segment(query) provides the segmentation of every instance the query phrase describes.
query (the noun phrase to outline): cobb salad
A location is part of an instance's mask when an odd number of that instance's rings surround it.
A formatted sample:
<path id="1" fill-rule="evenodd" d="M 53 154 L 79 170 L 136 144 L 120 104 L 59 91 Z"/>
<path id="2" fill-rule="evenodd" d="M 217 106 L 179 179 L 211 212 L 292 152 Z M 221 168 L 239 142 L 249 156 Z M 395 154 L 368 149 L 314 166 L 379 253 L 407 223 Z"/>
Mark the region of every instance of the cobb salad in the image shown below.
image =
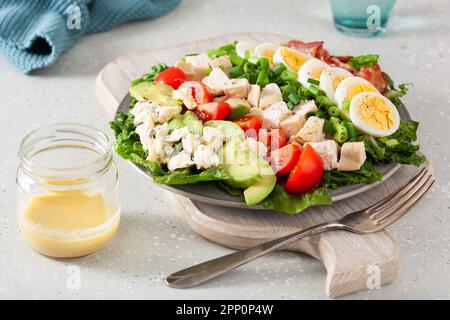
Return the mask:
<path id="1" fill-rule="evenodd" d="M 118 113 L 110 125 L 116 135 L 115 150 L 121 157 L 145 167 L 156 183 L 175 185 L 215 181 L 228 193 L 242 198 L 248 206 L 261 205 L 284 213 L 295 214 L 312 205 L 331 204 L 329 190 L 360 183 L 372 183 L 383 178 L 376 165 L 382 163 L 397 163 L 419 165 L 426 160 L 419 152 L 419 145 L 415 144 L 418 122 L 401 120 L 397 109 L 402 107 L 399 98 L 408 92 L 408 83 L 396 87 L 389 76 L 381 70 L 376 54 L 357 56 L 333 56 L 324 47 L 322 42 L 305 42 L 293 40 L 283 44 L 269 43 L 256 44 L 246 41 L 236 41 L 203 53 L 195 53 L 184 56 L 173 66 L 159 64 L 131 83 L 130 92 L 132 99 L 128 113 Z"/>

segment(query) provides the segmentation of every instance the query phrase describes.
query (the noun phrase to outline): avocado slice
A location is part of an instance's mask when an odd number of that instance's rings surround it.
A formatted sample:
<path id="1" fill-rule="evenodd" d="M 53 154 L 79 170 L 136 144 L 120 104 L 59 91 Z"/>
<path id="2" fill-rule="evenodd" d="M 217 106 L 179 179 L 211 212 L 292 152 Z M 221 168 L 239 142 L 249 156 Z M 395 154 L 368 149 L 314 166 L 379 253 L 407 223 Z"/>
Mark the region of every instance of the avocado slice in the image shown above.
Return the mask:
<path id="1" fill-rule="evenodd" d="M 244 197 L 245 201 L 248 206 L 256 205 L 266 198 L 273 190 L 275 186 L 276 182 L 276 177 L 274 172 L 269 163 L 262 159 L 257 160 L 257 164 L 261 178 L 252 185 L 247 188 L 244 192 Z"/>
<path id="2" fill-rule="evenodd" d="M 168 123 L 168 128 L 169 132 L 172 132 L 173 130 L 183 128 L 185 125 L 183 121 L 184 116 L 180 114 L 171 119 Z"/>
<path id="3" fill-rule="evenodd" d="M 196 134 L 202 135 L 203 129 L 203 125 L 201 121 L 196 116 L 192 111 L 186 111 L 183 115 L 183 126 L 188 126 L 191 132 L 191 133 Z"/>
<path id="4" fill-rule="evenodd" d="M 207 126 L 214 127 L 222 131 L 222 133 L 226 136 L 226 140 L 232 140 L 236 139 L 242 141 L 246 140 L 245 139 L 245 134 L 243 130 L 236 124 L 234 122 L 223 120 L 212 120 L 205 122 L 204 126 Z"/>
<path id="5" fill-rule="evenodd" d="M 247 165 L 232 164 L 230 165 L 224 165 L 222 166 L 227 174 L 231 177 L 224 182 L 229 185 L 236 188 L 247 188 L 255 184 L 261 177 L 259 173 L 258 167 L 253 164 Z"/>
<path id="6" fill-rule="evenodd" d="M 180 105 L 180 107 L 182 103 L 180 100 L 174 99 L 172 97 L 173 88 L 164 84 L 149 82 L 142 82 L 130 88 L 130 96 L 139 101 L 143 100 L 147 100 L 159 102 L 165 105 Z"/>

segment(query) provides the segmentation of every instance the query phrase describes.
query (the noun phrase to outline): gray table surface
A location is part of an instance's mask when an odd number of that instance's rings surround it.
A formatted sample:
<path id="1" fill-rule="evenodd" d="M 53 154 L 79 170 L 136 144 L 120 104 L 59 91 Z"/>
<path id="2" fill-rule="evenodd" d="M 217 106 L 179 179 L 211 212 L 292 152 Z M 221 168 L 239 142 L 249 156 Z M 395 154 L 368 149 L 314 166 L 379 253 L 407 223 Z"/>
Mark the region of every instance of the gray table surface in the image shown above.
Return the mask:
<path id="1" fill-rule="evenodd" d="M 293 253 L 278 253 L 269 255 L 239 269 L 227 276 L 194 289 L 178 290 L 165 287 L 163 277 L 176 270 L 231 251 L 207 242 L 195 234 L 180 217 L 170 197 L 132 169 L 123 160 L 116 158 L 121 174 L 121 196 L 123 208 L 123 220 L 117 236 L 107 248 L 96 255 L 72 261 L 56 261 L 38 255 L 22 241 L 16 223 L 16 193 L 15 180 L 18 144 L 28 130 L 53 122 L 74 121 L 92 125 L 110 133 L 105 114 L 95 100 L 94 77 L 107 62 L 127 52 L 155 48 L 232 32 L 262 31 L 284 34 L 308 41 L 323 39 L 331 52 L 342 54 L 380 53 L 382 66 L 399 82 L 413 82 L 416 86 L 404 100 L 413 117 L 421 121 L 419 137 L 424 153 L 434 162 L 437 180 L 433 188 L 407 216 L 389 229 L 399 243 L 401 251 L 402 271 L 398 280 L 382 288 L 350 295 L 347 299 L 381 299 L 450 298 L 450 179 L 448 126 L 450 122 L 450 35 L 450 4 L 446 1 L 398 1 L 388 32 L 383 36 L 370 40 L 347 37 L 337 32 L 332 25 L 330 9 L 326 1 L 298 1 L 185 0 L 177 9 L 165 16 L 151 21 L 130 23 L 108 32 L 85 37 L 53 66 L 29 76 L 22 75 L 4 60 L 0 58 L 0 87 L 2 111 L 0 129 L 1 150 L 0 181 L 0 298 L 106 299 L 110 298 L 129 299 L 326 299 L 324 292 L 325 270 L 313 259 Z M 81 287 L 73 290 L 69 284 L 72 264 L 80 267 Z"/>

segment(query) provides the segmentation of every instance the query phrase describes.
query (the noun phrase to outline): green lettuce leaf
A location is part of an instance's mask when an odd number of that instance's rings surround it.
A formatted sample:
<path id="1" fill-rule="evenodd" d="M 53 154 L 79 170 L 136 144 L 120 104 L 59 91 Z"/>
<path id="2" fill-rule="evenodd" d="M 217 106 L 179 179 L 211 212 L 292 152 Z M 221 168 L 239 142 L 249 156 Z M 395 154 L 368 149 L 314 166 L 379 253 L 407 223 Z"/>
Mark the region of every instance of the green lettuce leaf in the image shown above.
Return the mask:
<path id="1" fill-rule="evenodd" d="M 316 205 L 328 205 L 332 203 L 331 197 L 326 187 L 321 187 L 317 188 L 311 192 L 303 194 L 297 195 L 293 195 L 288 193 L 282 186 L 277 184 L 271 194 L 265 199 L 261 203 L 261 205 L 274 210 L 290 214 L 296 214 L 302 211 L 311 206 Z"/>
<path id="2" fill-rule="evenodd" d="M 379 62 L 378 61 L 379 55 L 373 54 L 367 54 L 369 55 L 364 55 L 356 56 L 352 58 L 348 61 L 348 64 L 353 68 L 358 71 L 362 68 L 361 67 L 365 66 L 369 67 Z"/>
<path id="3" fill-rule="evenodd" d="M 333 170 L 329 171 L 325 171 L 322 180 L 325 185 L 332 189 L 337 189 L 344 186 L 352 185 L 356 184 L 363 183 L 369 184 L 377 181 L 381 181 L 383 176 L 382 173 L 377 170 L 373 164 L 368 161 L 366 161 L 361 168 L 357 171 L 348 171 L 348 172 Z"/>
<path id="4" fill-rule="evenodd" d="M 204 181 L 218 181 L 230 179 L 228 175 L 221 167 L 213 167 L 203 171 L 196 171 L 191 168 L 180 169 L 169 172 L 163 175 L 154 176 L 152 180 L 156 183 L 171 185 L 193 184 Z"/>
<path id="5" fill-rule="evenodd" d="M 364 142 L 367 155 L 370 160 L 376 163 L 393 163 L 410 164 L 418 166 L 424 163 L 426 160 L 425 156 L 418 152 L 420 147 L 421 146 L 411 143 L 417 139 L 418 122 L 410 120 L 407 121 L 401 120 L 400 126 L 396 133 L 388 137 L 376 139 L 376 138 L 364 135 L 359 137 L 359 140 Z"/>
<path id="6" fill-rule="evenodd" d="M 161 64 L 153 65 L 149 72 L 144 74 L 139 78 L 131 82 L 131 86 L 134 86 L 142 82 L 150 82 L 154 81 L 159 74 L 163 71 L 168 68 L 168 66 L 164 64 L 160 63 Z"/>

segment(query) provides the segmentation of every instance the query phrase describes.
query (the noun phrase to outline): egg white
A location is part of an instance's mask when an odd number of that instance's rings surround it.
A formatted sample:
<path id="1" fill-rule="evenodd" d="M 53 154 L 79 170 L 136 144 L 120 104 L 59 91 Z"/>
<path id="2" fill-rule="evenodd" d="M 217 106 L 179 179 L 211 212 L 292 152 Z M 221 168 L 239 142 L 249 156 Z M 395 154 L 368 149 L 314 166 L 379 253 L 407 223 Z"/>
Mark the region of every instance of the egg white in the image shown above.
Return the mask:
<path id="1" fill-rule="evenodd" d="M 312 74 L 315 69 L 318 68 L 322 68 L 324 69 L 328 67 L 328 64 L 325 63 L 320 60 L 316 59 L 311 59 L 303 64 L 299 70 L 298 73 L 298 80 L 303 86 L 307 88 L 312 84 L 308 82 L 308 79 L 312 78 Z M 319 81 L 320 81 L 319 79 L 315 79 Z"/>
<path id="2" fill-rule="evenodd" d="M 319 86 L 326 94 L 329 99 L 335 104 L 337 103 L 335 97 L 335 93 L 334 82 L 337 77 L 340 76 L 347 78 L 353 76 L 351 72 L 342 68 L 336 67 L 328 67 L 321 73 Z"/>
<path id="3" fill-rule="evenodd" d="M 260 58 L 265 57 L 267 58 L 264 53 L 266 50 L 270 50 L 274 52 L 274 54 L 277 50 L 279 46 L 273 43 L 268 43 L 262 43 L 258 45 L 254 48 L 254 55 Z M 273 57 L 274 56 L 270 57 L 273 61 Z"/>
<path id="4" fill-rule="evenodd" d="M 292 71 L 297 72 L 297 70 L 294 70 L 286 63 L 285 58 L 283 55 L 283 51 L 285 50 L 292 53 L 296 55 L 302 56 L 308 60 L 312 59 L 312 57 L 298 50 L 292 48 L 286 47 L 279 47 L 276 51 L 273 58 L 275 64 L 284 64 L 288 69 Z"/>
<path id="5" fill-rule="evenodd" d="M 348 110 L 343 110 L 343 106 L 342 106 L 344 101 L 347 100 L 351 102 L 348 97 L 348 92 L 350 87 L 354 85 L 360 84 L 364 84 L 369 86 L 371 87 L 377 92 L 376 88 L 368 81 L 360 77 L 358 77 L 353 76 L 347 78 L 340 82 L 340 83 L 336 89 L 335 94 L 335 100 L 338 107 L 341 111 L 344 116 L 348 118 L 349 118 L 349 114 Z"/>
<path id="6" fill-rule="evenodd" d="M 236 52 L 239 57 L 244 58 L 245 58 L 245 55 L 246 51 L 249 51 L 252 55 L 255 47 L 255 44 L 251 42 L 247 41 L 239 41 L 236 45 Z"/>
<path id="7" fill-rule="evenodd" d="M 363 92 L 356 95 L 352 100 L 350 104 L 349 115 L 350 113 L 350 119 L 357 129 L 364 133 L 374 137 L 385 137 L 390 135 L 394 133 L 398 130 L 400 123 L 400 116 L 397 109 L 393 103 L 388 99 L 384 96 L 378 92 Z M 358 114 L 358 109 L 363 102 L 363 100 L 368 96 L 375 96 L 380 99 L 384 101 L 394 115 L 394 122 L 393 126 L 389 129 L 381 129 L 375 128 L 367 124 Z"/>

